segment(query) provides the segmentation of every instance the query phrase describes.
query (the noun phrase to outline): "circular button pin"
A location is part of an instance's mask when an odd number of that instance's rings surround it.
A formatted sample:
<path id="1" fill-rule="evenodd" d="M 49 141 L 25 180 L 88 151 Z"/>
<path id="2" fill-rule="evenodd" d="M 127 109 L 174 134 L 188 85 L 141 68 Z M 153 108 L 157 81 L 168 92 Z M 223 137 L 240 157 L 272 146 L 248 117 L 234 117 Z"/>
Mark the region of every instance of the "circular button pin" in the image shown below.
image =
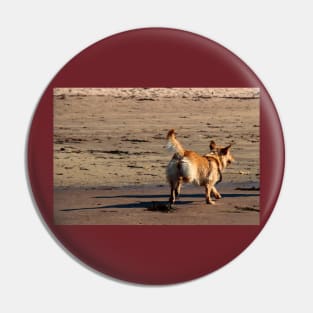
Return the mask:
<path id="1" fill-rule="evenodd" d="M 271 214 L 279 194 L 284 172 L 284 141 L 280 122 L 274 104 L 262 83 L 247 65 L 226 48 L 204 37 L 180 30 L 160 28 L 148 28 L 124 32 L 104 39 L 85 49 L 66 64 L 51 81 L 41 98 L 32 121 L 28 141 L 28 164 L 29 178 L 34 198 L 47 226 L 70 253 L 95 270 L 122 280 L 146 284 L 171 284 L 190 280 L 212 272 L 234 259 L 250 244 L 263 228 Z"/>

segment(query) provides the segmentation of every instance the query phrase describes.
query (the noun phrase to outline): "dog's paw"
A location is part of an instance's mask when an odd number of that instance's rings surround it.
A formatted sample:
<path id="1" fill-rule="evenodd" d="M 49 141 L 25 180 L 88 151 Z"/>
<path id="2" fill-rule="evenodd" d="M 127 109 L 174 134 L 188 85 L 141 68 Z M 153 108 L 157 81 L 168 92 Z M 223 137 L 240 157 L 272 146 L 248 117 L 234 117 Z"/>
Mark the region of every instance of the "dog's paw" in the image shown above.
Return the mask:
<path id="1" fill-rule="evenodd" d="M 215 203 L 215 201 L 208 199 L 206 199 L 206 203 L 209 204 L 214 205 Z"/>

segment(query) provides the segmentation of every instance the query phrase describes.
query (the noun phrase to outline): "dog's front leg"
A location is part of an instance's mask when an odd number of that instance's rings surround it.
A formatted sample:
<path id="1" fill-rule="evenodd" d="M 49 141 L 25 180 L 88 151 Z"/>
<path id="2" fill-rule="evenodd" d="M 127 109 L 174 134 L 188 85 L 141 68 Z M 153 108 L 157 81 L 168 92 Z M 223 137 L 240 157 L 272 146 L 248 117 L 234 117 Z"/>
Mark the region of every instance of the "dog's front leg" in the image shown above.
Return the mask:
<path id="1" fill-rule="evenodd" d="M 217 199 L 221 199 L 223 197 L 221 195 L 217 190 L 215 186 L 212 187 L 212 192 L 215 198 Z"/>
<path id="2" fill-rule="evenodd" d="M 214 202 L 211 198 L 211 192 L 213 187 L 214 187 L 212 182 L 209 182 L 209 183 L 205 185 L 206 199 L 207 204 L 215 204 L 215 200 Z"/>
<path id="3" fill-rule="evenodd" d="M 171 192 L 169 200 L 170 204 L 174 204 L 175 200 L 175 184 L 171 183 Z"/>

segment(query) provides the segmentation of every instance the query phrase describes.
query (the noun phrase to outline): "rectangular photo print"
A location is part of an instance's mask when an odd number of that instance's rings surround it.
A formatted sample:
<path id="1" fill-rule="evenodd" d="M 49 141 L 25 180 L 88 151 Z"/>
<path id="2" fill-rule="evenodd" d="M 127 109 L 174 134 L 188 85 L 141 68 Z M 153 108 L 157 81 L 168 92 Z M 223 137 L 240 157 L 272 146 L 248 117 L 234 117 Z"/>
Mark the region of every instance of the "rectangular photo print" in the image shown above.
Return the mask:
<path id="1" fill-rule="evenodd" d="M 53 137 L 54 223 L 60 225 L 259 225 L 260 167 L 260 92 L 258 88 L 55 88 L 53 96 L 54 115 Z"/>

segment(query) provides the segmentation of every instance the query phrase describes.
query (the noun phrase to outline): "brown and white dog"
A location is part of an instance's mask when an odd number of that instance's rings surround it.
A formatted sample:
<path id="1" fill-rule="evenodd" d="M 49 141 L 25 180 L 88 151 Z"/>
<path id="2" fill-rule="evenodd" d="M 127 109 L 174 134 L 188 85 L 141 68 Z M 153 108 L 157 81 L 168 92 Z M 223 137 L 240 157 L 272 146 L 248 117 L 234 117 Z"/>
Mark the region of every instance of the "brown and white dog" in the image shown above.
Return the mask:
<path id="1" fill-rule="evenodd" d="M 221 197 L 215 186 L 222 178 L 222 172 L 234 159 L 230 152 L 231 145 L 222 148 L 217 146 L 214 141 L 211 141 L 210 146 L 210 152 L 202 156 L 193 151 L 185 150 L 181 144 L 176 138 L 176 134 L 173 128 L 167 133 L 167 148 L 175 153 L 167 166 L 166 175 L 171 188 L 171 192 L 169 200 L 172 205 L 175 201 L 175 199 L 179 194 L 183 182 L 196 184 L 205 187 L 206 202 L 209 204 L 215 204 L 211 197 L 211 191 L 216 199 L 220 199 Z"/>

